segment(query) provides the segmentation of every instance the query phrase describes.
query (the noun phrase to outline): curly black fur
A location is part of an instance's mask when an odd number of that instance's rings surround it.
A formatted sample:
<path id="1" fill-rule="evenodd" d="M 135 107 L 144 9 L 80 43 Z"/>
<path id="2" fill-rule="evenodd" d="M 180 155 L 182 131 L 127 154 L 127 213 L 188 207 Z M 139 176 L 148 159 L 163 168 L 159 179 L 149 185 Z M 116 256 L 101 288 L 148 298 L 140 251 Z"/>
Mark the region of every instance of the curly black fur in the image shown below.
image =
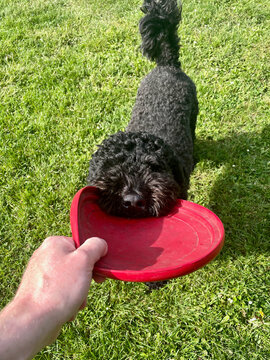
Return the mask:
<path id="1" fill-rule="evenodd" d="M 177 33 L 178 25 L 181 19 L 181 4 L 178 8 L 176 1 L 163 0 L 157 1 L 149 0 L 145 0 L 141 9 L 146 15 L 140 20 L 139 27 L 142 39 L 142 44 L 141 46 L 142 52 L 146 57 L 160 65 L 164 65 L 166 66 L 171 65 L 180 66 L 179 58 L 179 38 Z"/>
<path id="2" fill-rule="evenodd" d="M 92 158 L 89 171 L 88 184 L 100 188 L 100 206 L 107 212 L 114 215 L 129 217 L 159 216 L 167 214 L 172 208 L 178 196 L 186 200 L 190 175 L 193 169 L 193 143 L 195 136 L 196 119 L 198 112 L 198 105 L 195 86 L 191 79 L 181 70 L 178 58 L 179 48 L 179 39 L 177 33 L 177 29 L 181 16 L 181 9 L 174 0 L 145 0 L 142 9 L 146 15 L 140 20 L 140 30 L 142 38 L 142 52 L 150 59 L 156 61 L 157 65 L 142 81 L 138 91 L 135 105 L 133 109 L 131 120 L 127 127 L 125 132 L 118 132 L 104 141 Z"/>
<path id="3" fill-rule="evenodd" d="M 173 151 L 162 139 L 147 133 L 118 132 L 104 141 L 92 158 L 88 182 L 100 189 L 100 206 L 109 213 L 120 216 L 160 216 L 168 212 L 173 205 L 178 195 L 182 192 L 184 198 L 186 195 L 186 186 L 178 186 L 187 182 L 184 175 L 182 167 Z M 136 194 L 141 201 L 141 206 L 135 207 L 125 206 L 125 199 L 127 194 Z"/>

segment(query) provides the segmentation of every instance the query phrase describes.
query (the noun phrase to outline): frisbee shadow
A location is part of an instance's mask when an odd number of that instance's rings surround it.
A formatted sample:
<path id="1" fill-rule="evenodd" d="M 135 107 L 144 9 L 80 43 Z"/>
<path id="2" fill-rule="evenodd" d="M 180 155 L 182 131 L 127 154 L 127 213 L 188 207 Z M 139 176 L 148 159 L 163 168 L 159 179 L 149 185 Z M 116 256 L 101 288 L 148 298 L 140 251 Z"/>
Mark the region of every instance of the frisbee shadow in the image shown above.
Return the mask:
<path id="1" fill-rule="evenodd" d="M 269 173 L 266 171 L 269 160 L 267 149 L 269 142 L 270 126 L 264 128 L 260 134 L 255 132 L 248 134 L 233 134 L 229 137 L 216 141 L 209 138 L 205 140 L 198 139 L 196 142 L 195 152 L 198 162 L 208 160 L 210 160 L 216 168 L 220 168 L 219 174 L 210 191 L 209 198 L 209 203 L 205 205 L 211 210 L 216 213 L 224 224 L 225 232 L 225 245 L 222 251 L 222 258 L 228 256 L 233 257 L 250 253 L 264 253 L 270 251 L 269 242 L 265 240 L 269 238 L 269 208 L 269 198 L 267 201 L 267 183 L 269 180 Z"/>
<path id="2" fill-rule="evenodd" d="M 131 219 L 110 216 L 101 211 L 98 207 L 98 205 L 94 205 L 94 208 L 88 209 L 87 214 L 87 219 L 81 219 L 83 224 L 80 227 L 80 232 L 81 244 L 90 237 L 99 237 L 105 239 L 108 245 L 108 254 L 96 263 L 96 268 L 115 270 L 121 270 L 138 271 L 155 266 L 159 257 L 165 251 L 161 246 L 155 246 L 156 239 L 158 239 L 163 227 L 163 218 L 157 218 Z"/>

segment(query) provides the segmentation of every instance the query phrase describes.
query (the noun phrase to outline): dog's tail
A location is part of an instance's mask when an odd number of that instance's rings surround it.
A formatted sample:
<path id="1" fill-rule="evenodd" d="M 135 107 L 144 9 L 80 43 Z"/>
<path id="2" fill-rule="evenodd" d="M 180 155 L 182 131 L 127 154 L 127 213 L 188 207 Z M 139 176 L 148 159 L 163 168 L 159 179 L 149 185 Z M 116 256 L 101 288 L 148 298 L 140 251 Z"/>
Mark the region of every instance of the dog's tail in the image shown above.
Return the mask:
<path id="1" fill-rule="evenodd" d="M 179 57 L 179 38 L 177 34 L 178 26 L 181 19 L 181 12 L 182 8 L 180 0 L 145 0 L 141 9 L 146 15 L 140 20 L 139 27 L 142 39 L 142 43 L 141 47 L 143 55 L 160 65 L 169 65 L 180 66 Z"/>

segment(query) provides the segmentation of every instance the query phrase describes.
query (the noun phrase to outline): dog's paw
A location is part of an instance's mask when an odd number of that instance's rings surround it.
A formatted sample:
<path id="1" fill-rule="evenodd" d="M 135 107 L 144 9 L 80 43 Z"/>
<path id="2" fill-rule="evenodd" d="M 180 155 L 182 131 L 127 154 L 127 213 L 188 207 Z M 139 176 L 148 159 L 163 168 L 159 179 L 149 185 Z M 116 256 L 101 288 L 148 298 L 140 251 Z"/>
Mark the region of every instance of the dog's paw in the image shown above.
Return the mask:
<path id="1" fill-rule="evenodd" d="M 146 282 L 145 284 L 148 288 L 148 292 L 150 292 L 154 290 L 158 290 L 164 286 L 169 282 L 167 281 L 157 281 L 155 282 Z"/>

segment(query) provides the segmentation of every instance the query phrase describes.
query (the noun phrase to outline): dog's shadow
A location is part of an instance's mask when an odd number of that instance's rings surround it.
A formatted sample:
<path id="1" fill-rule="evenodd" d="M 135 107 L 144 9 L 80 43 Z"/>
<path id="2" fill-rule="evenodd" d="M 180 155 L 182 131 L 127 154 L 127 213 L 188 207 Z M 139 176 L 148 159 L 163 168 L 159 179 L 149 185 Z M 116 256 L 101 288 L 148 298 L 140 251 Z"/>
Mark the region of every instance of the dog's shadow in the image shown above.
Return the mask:
<path id="1" fill-rule="evenodd" d="M 205 140 L 197 139 L 195 145 L 195 157 L 197 163 L 210 162 L 210 164 L 219 169 L 219 174 L 210 191 L 209 198 L 209 203 L 205 205 L 218 215 L 224 224 L 225 232 L 225 245 L 222 252 L 223 256 L 233 256 L 246 255 L 251 252 L 261 253 L 270 252 L 269 241 L 270 236 L 269 227 L 269 157 L 270 129 L 269 126 L 264 128 L 261 133 L 243 134 L 234 134 L 218 141 L 214 141 L 209 138 Z"/>

